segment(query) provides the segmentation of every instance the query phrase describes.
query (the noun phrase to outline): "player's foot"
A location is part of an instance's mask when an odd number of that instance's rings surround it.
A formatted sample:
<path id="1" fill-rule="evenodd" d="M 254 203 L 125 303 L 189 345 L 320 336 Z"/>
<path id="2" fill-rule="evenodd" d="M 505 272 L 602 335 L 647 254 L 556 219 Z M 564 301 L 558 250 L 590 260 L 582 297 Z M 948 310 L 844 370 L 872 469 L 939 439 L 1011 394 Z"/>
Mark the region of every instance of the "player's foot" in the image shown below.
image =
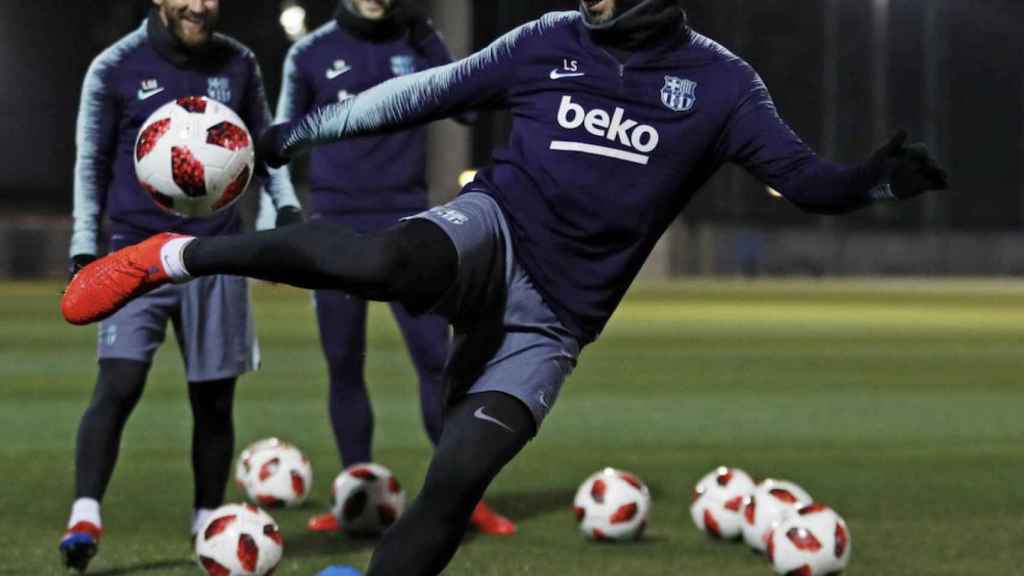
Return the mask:
<path id="1" fill-rule="evenodd" d="M 492 510 L 488 505 L 481 501 L 476 506 L 471 517 L 471 523 L 477 530 L 483 533 L 493 535 L 509 536 L 515 534 L 517 530 L 516 524 L 506 517 Z"/>
<path id="2" fill-rule="evenodd" d="M 96 555 L 100 538 L 102 534 L 102 529 L 91 522 L 82 521 L 75 524 L 65 532 L 59 544 L 59 549 L 62 555 L 65 566 L 84 574 L 90 560 Z"/>
<path id="3" fill-rule="evenodd" d="M 307 529 L 312 532 L 331 533 L 342 532 L 336 516 L 329 512 L 311 517 L 307 523 Z"/>
<path id="4" fill-rule="evenodd" d="M 172 281 L 162 264 L 161 249 L 169 242 L 176 239 L 187 239 L 188 237 L 171 233 L 161 233 L 137 244 L 124 248 L 92 262 L 76 274 L 67 287 L 62 300 L 62 313 L 68 322 L 77 325 L 83 325 L 101 320 L 113 314 L 132 299 Z"/>

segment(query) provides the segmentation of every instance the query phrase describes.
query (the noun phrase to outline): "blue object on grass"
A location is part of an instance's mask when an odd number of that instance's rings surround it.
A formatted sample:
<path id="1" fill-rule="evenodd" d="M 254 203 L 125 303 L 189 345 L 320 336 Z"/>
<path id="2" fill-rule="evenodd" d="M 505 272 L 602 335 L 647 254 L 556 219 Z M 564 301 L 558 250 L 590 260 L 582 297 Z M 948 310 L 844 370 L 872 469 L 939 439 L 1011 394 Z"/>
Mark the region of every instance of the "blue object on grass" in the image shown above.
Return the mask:
<path id="1" fill-rule="evenodd" d="M 344 566 L 336 565 L 334 566 L 330 566 L 321 571 L 317 576 L 363 576 L 363 573 L 350 566 Z"/>

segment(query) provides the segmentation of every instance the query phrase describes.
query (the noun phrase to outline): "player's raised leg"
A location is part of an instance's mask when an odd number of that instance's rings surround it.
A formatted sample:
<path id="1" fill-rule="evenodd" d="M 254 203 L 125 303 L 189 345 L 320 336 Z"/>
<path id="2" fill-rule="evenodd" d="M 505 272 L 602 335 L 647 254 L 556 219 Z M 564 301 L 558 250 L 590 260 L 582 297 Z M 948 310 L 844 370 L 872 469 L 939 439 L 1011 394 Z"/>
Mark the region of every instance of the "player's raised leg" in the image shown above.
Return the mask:
<path id="1" fill-rule="evenodd" d="M 185 282 L 199 276 L 227 274 L 249 277 L 314 289 L 339 289 L 367 299 L 401 301 L 413 310 L 424 310 L 438 301 L 454 280 L 458 267 L 458 258 L 453 243 L 440 227 L 423 219 L 413 219 L 380 233 L 361 235 L 343 226 L 317 221 L 264 232 L 220 237 L 194 238 L 171 234 L 161 234 L 92 262 L 78 273 L 68 286 L 62 301 L 62 311 L 66 320 L 74 324 L 87 324 L 107 317 L 138 296 L 170 282 Z"/>
<path id="2" fill-rule="evenodd" d="M 374 553 L 367 576 L 425 576 L 439 574 L 452 558 L 468 526 L 472 512 L 490 483 L 497 474 L 526 444 L 536 433 L 536 424 L 532 413 L 518 398 L 499 392 L 485 392 L 470 395 L 452 407 L 446 420 L 442 437 L 430 466 L 421 492 L 395 525 L 387 531 Z"/>

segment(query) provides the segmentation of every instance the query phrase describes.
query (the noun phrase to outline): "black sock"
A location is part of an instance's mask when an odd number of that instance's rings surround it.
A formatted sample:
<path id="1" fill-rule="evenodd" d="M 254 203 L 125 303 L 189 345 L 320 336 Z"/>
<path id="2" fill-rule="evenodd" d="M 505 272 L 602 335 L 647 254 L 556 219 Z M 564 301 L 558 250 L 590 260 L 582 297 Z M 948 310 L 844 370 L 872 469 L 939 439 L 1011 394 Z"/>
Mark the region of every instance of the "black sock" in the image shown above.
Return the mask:
<path id="1" fill-rule="evenodd" d="M 102 500 L 117 460 L 122 432 L 129 416 L 141 397 L 149 367 L 149 363 L 119 359 L 104 359 L 99 361 L 99 372 L 91 403 L 81 418 L 76 445 L 76 478 L 75 497 Z"/>
<path id="2" fill-rule="evenodd" d="M 243 235 L 200 238 L 188 245 L 183 256 L 185 267 L 192 276 L 227 274 L 251 277 L 311 289 L 338 289 L 369 300 L 402 301 L 412 310 L 422 311 L 437 303 L 454 281 L 458 265 L 457 251 L 447 235 L 438 225 L 423 219 L 411 219 L 380 233 L 358 234 L 343 226 L 317 220 L 274 230 Z"/>
<path id="3" fill-rule="evenodd" d="M 392 528 L 387 531 L 374 553 L 367 576 L 433 576 L 441 573 L 454 554 L 466 531 L 473 510 L 494 477 L 526 444 L 536 433 L 536 425 L 531 412 L 520 400 L 500 392 L 486 392 L 467 396 L 452 407 L 446 419 L 441 439 L 427 473 L 423 488 L 409 508 Z"/>
<path id="4" fill-rule="evenodd" d="M 223 504 L 226 487 L 229 478 L 234 448 L 234 434 L 232 417 L 235 382 L 234 378 L 215 381 L 190 382 L 188 387 L 194 422 L 192 449 L 192 459 L 194 478 L 194 508 L 214 509 Z"/>

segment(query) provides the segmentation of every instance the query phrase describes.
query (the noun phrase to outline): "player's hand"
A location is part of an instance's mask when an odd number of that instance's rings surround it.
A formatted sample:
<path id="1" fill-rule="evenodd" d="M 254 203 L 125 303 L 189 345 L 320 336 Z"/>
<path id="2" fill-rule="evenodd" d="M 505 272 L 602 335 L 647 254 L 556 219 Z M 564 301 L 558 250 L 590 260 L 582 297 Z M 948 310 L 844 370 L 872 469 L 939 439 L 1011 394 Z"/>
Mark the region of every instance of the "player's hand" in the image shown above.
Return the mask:
<path id="1" fill-rule="evenodd" d="M 907 145 L 908 133 L 901 130 L 886 144 L 874 153 L 872 160 L 882 164 L 886 181 L 890 185 L 893 195 L 900 199 L 912 198 L 928 191 L 949 189 L 949 174 L 931 154 L 925 144 L 919 142 Z"/>
<path id="2" fill-rule="evenodd" d="M 301 224 L 303 220 L 302 210 L 295 206 L 282 206 L 277 212 L 275 224 L 275 228 L 281 228 L 296 224 Z"/>
<path id="3" fill-rule="evenodd" d="M 261 134 L 257 141 L 255 150 L 257 171 L 267 168 L 279 168 L 289 163 L 290 159 L 284 152 L 284 141 L 289 130 L 289 123 L 273 124 Z"/>
<path id="4" fill-rule="evenodd" d="M 79 254 L 71 257 L 68 268 L 68 282 L 83 268 L 96 259 L 96 255 L 86 254 Z"/>

